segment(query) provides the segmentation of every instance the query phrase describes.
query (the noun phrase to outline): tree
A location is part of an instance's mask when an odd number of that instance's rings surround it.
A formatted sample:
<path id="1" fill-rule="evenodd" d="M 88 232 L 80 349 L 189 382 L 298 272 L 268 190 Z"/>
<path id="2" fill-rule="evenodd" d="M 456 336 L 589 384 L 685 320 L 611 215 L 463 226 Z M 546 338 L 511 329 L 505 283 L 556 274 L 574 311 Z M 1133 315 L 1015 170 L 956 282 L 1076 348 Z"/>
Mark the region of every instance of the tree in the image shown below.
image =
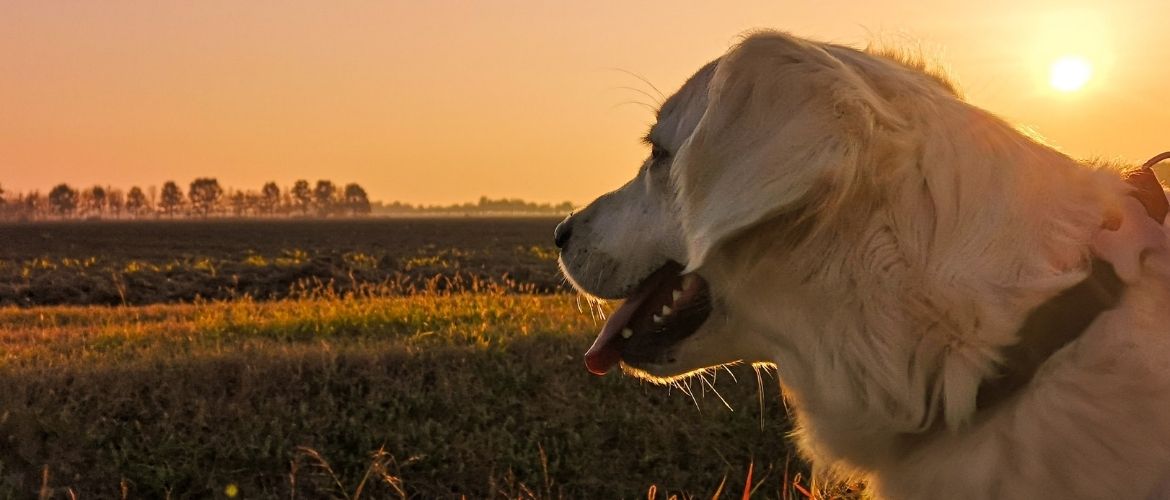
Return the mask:
<path id="1" fill-rule="evenodd" d="M 280 189 L 275 182 L 269 182 L 263 185 L 261 193 L 261 198 L 259 203 L 260 209 L 263 213 L 271 214 L 275 212 L 280 203 L 281 195 Z"/>
<path id="2" fill-rule="evenodd" d="M 320 215 L 325 216 L 332 212 L 335 206 L 335 199 L 337 192 L 336 186 L 330 180 L 318 180 L 313 194 L 316 207 Z"/>
<path id="3" fill-rule="evenodd" d="M 252 191 L 247 191 L 245 198 L 245 213 L 249 213 L 256 215 L 263 213 L 262 198 L 260 194 Z"/>
<path id="4" fill-rule="evenodd" d="M 52 211 L 63 217 L 71 214 L 77 209 L 79 192 L 66 184 L 62 183 L 54 187 L 49 194 L 49 203 Z"/>
<path id="5" fill-rule="evenodd" d="M 196 178 L 190 185 L 188 197 L 195 212 L 204 217 L 208 216 L 212 210 L 216 207 L 219 200 L 223 194 L 223 190 L 215 178 Z"/>
<path id="6" fill-rule="evenodd" d="M 149 204 L 146 196 L 140 187 L 134 186 L 129 191 L 126 197 L 125 208 L 130 214 L 137 217 L 148 209 Z"/>
<path id="7" fill-rule="evenodd" d="M 366 191 L 359 185 L 355 183 L 348 183 L 344 189 L 344 206 L 354 215 L 370 213 L 371 209 L 369 200 Z"/>
<path id="8" fill-rule="evenodd" d="M 309 185 L 308 181 L 302 179 L 295 182 L 290 192 L 294 204 L 297 209 L 301 210 L 302 215 L 307 214 L 312 200 L 313 194 Z"/>
<path id="9" fill-rule="evenodd" d="M 228 195 L 228 200 L 233 216 L 240 217 L 246 215 L 248 207 L 248 198 L 247 193 L 240 191 L 233 191 Z"/>
<path id="10" fill-rule="evenodd" d="M 120 218 L 125 204 L 125 194 L 119 189 L 107 188 L 107 193 L 106 197 L 108 210 L 114 218 Z"/>
<path id="11" fill-rule="evenodd" d="M 42 198 L 39 191 L 35 191 L 28 193 L 26 193 L 22 201 L 24 216 L 29 219 L 33 219 L 37 218 L 42 208 Z"/>
<path id="12" fill-rule="evenodd" d="M 4 195 L 5 191 L 3 189 L 1 185 L 0 188 L 0 207 L 1 207 L 6 204 L 6 201 Z"/>
<path id="13" fill-rule="evenodd" d="M 107 201 L 107 193 L 106 189 L 100 186 L 93 186 L 87 193 L 88 202 L 85 207 L 86 210 L 96 212 L 99 217 L 103 214 Z"/>
<path id="14" fill-rule="evenodd" d="M 159 207 L 169 216 L 173 217 L 174 213 L 183 204 L 183 193 L 174 181 L 167 181 L 163 187 L 160 196 Z"/>

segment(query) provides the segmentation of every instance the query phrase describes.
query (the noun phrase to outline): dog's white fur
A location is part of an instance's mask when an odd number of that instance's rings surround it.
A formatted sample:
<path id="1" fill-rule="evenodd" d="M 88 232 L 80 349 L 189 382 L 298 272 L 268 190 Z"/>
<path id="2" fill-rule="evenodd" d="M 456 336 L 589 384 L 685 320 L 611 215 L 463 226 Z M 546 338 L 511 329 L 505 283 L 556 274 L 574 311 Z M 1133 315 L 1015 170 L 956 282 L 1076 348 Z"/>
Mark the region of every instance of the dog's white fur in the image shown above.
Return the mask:
<path id="1" fill-rule="evenodd" d="M 739 361 L 773 363 L 796 412 L 798 445 L 823 470 L 864 475 L 881 496 L 896 498 L 1170 498 L 1170 254 L 1166 251 L 1167 232 L 1147 218 L 1116 171 L 1081 165 L 962 100 L 936 77 L 889 57 L 769 32 L 754 34 L 696 74 L 663 107 L 649 138 L 670 155 L 648 160 L 634 180 L 572 217 L 573 235 L 562 255 L 562 267 L 579 288 L 601 297 L 621 297 L 669 258 L 708 280 L 715 305 L 712 316 L 696 334 L 680 343 L 670 363 L 626 367 L 644 376 L 666 379 L 723 363 Z M 1001 370 L 1003 348 L 1014 343 L 1023 320 L 1036 306 L 1087 277 L 1090 255 L 1115 263 L 1127 285 L 1119 306 L 1100 315 L 1083 334 L 1044 363 L 1030 384 L 990 410 L 975 407 L 978 385 Z M 1102 229 L 1106 220 L 1121 221 L 1121 230 Z"/>

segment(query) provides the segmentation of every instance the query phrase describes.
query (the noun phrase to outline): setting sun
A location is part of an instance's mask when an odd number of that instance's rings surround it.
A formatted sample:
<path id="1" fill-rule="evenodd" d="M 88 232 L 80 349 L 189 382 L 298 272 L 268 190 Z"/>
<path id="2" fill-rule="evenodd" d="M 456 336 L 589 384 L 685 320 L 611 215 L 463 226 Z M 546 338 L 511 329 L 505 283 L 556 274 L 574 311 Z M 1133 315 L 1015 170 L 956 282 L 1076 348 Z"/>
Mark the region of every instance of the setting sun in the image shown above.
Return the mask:
<path id="1" fill-rule="evenodd" d="M 1050 68 L 1050 85 L 1055 89 L 1062 92 L 1072 92 L 1082 89 L 1091 78 L 1093 71 L 1091 63 L 1083 57 L 1077 56 L 1064 56 L 1053 62 Z"/>

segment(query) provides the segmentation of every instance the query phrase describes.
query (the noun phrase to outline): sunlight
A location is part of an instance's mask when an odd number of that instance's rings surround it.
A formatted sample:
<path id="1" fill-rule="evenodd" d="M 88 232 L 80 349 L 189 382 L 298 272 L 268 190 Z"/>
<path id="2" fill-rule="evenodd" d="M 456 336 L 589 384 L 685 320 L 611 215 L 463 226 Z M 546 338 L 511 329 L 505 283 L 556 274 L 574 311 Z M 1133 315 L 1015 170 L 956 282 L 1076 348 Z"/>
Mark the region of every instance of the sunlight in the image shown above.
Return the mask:
<path id="1" fill-rule="evenodd" d="M 1084 57 L 1073 55 L 1068 55 L 1055 60 L 1050 67 L 1050 85 L 1055 89 L 1062 92 L 1072 92 L 1082 89 L 1092 77 L 1093 71 L 1092 64 Z"/>

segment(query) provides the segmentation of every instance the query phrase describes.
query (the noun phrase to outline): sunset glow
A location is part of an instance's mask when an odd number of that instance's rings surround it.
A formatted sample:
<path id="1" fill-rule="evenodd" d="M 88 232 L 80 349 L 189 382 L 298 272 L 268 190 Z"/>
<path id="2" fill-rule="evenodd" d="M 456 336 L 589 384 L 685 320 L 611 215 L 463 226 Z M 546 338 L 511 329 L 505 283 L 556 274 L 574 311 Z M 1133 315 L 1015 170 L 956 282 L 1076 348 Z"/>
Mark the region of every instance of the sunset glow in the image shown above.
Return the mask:
<path id="1" fill-rule="evenodd" d="M 779 3 L 765 0 L 720 4 L 698 1 L 579 4 L 520 0 L 497 2 L 243 2 L 220 0 L 193 2 L 43 2 L 5 2 L 0 20 L 0 186 L 9 193 L 48 189 L 62 181 L 78 186 L 108 185 L 122 189 L 213 176 L 226 186 L 258 190 L 268 180 L 287 186 L 297 179 L 360 183 L 374 200 L 449 204 L 487 197 L 582 203 L 623 184 L 649 152 L 638 141 L 654 117 L 653 108 L 705 63 L 721 55 L 751 29 L 774 28 L 809 38 L 862 47 L 879 38 L 945 66 L 970 102 L 1040 134 L 1071 155 L 1142 160 L 1165 148 L 1170 108 L 1150 104 L 1170 101 L 1170 65 L 1163 64 L 1170 46 L 1170 1 L 1147 0 L 1095 5 L 1043 0 L 996 0 L 947 4 L 917 0 Z"/>
<path id="2" fill-rule="evenodd" d="M 1064 56 L 1053 62 L 1050 68 L 1050 83 L 1053 88 L 1062 92 L 1074 92 L 1084 87 L 1092 77 L 1093 71 L 1092 65 L 1085 58 L 1078 56 Z"/>

